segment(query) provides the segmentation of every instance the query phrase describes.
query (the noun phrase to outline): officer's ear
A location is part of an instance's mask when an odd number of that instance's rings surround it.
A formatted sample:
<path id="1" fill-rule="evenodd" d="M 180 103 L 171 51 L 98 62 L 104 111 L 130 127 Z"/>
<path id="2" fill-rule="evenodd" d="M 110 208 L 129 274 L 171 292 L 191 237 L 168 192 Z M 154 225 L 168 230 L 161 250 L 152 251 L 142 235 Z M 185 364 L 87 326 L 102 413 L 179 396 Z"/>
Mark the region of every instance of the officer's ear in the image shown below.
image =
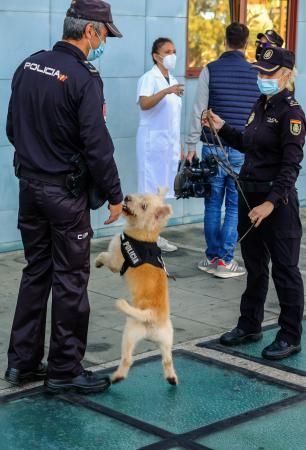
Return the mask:
<path id="1" fill-rule="evenodd" d="M 88 40 L 89 40 L 93 37 L 94 29 L 93 24 L 89 22 L 89 23 L 86 24 L 84 30 L 84 37 Z"/>

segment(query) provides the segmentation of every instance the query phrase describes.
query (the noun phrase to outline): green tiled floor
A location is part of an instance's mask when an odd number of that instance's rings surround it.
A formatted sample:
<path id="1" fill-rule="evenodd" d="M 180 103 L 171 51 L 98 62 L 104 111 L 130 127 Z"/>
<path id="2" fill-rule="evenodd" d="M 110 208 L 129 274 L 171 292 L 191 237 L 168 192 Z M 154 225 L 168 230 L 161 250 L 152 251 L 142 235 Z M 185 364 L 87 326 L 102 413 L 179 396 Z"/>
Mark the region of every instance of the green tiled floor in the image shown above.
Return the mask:
<path id="1" fill-rule="evenodd" d="M 140 447 L 154 443 L 160 439 L 105 416 L 80 407 L 75 406 L 47 395 L 37 395 L 0 405 L 0 450 L 30 450 L 34 449 L 47 450 L 134 450 Z"/>
<path id="2" fill-rule="evenodd" d="M 112 387 L 110 391 L 103 395 L 94 395 L 88 396 L 91 400 L 120 412 L 174 433 L 183 433 L 242 413 L 293 396 L 296 392 L 255 378 L 251 378 L 233 370 L 199 361 L 186 356 L 175 356 L 174 363 L 179 379 L 178 387 L 169 386 L 163 379 L 161 361 L 157 360 L 143 363 L 132 368 L 128 379 Z"/>
<path id="3" fill-rule="evenodd" d="M 276 326 L 275 328 L 269 329 L 263 333 L 263 337 L 260 341 L 253 343 L 246 343 L 238 346 L 228 347 L 222 346 L 217 342 L 214 344 L 207 343 L 209 347 L 213 347 L 216 345 L 218 349 L 227 352 L 234 353 L 238 353 L 243 356 L 254 358 L 259 358 L 263 364 L 268 362 L 261 357 L 261 353 L 264 347 L 268 345 L 273 342 L 277 333 L 278 329 Z M 306 331 L 302 334 L 302 342 L 301 340 L 302 350 L 300 353 L 296 354 L 282 360 L 273 362 L 272 364 L 287 369 L 293 369 L 301 374 L 306 375 Z M 306 320 L 303 320 L 303 327 L 305 331 L 306 329 Z M 270 362 L 267 364 L 271 364 Z"/>
<path id="4" fill-rule="evenodd" d="M 300 442 L 306 442 L 306 429 L 294 440 L 296 427 L 295 423 L 299 422 L 300 428 L 306 419 L 306 395 L 298 389 L 291 388 L 256 377 L 249 372 L 241 371 L 206 360 L 197 355 L 186 352 L 174 353 L 174 362 L 180 381 L 177 387 L 169 386 L 163 378 L 160 358 L 143 360 L 132 368 L 129 378 L 123 382 L 113 386 L 106 393 L 84 396 L 67 394 L 57 397 L 45 394 L 40 391 L 31 395 L 24 393 L 24 397 L 18 400 L 8 400 L 0 403 L 0 450 L 138 450 L 151 445 L 155 450 L 162 449 L 177 450 L 195 448 L 205 448 L 233 450 L 249 450 L 261 448 L 256 437 L 257 430 L 271 429 L 280 440 L 286 431 L 292 445 L 289 450 L 300 450 Z M 244 428 L 234 424 L 241 421 L 241 417 L 247 417 L 252 428 Z M 268 415 L 258 419 L 251 419 L 255 409 L 259 413 Z M 262 431 L 263 448 L 274 450 L 274 447 L 265 446 L 265 432 Z M 207 433 L 226 427 L 231 427 L 222 432 L 209 435 Z M 278 413 L 267 413 L 271 409 L 278 408 Z M 292 407 L 283 407 L 289 403 L 293 403 Z M 283 450 L 279 445 L 275 450 Z M 291 419 L 285 422 L 291 413 Z M 291 421 L 295 426 L 290 428 Z M 302 399 L 303 403 L 296 403 Z"/>
<path id="5" fill-rule="evenodd" d="M 306 401 L 289 406 L 281 410 L 232 427 L 205 437 L 198 440 L 198 442 L 214 450 L 306 450 Z"/>

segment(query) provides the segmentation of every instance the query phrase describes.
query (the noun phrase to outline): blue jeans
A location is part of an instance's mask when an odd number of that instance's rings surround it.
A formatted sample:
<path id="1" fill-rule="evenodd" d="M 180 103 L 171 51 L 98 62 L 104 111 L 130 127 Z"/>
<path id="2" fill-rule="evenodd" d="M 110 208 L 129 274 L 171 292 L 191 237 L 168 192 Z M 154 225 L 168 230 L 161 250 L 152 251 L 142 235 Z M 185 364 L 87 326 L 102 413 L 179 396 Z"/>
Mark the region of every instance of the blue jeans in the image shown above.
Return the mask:
<path id="1" fill-rule="evenodd" d="M 204 200 L 205 207 L 204 222 L 204 233 L 207 246 L 206 253 L 207 258 L 211 260 L 215 257 L 223 260 L 228 264 L 233 258 L 234 252 L 238 237 L 237 227 L 238 221 L 238 193 L 235 184 L 234 179 L 224 171 L 225 170 L 218 165 L 218 172 L 216 176 L 210 178 L 211 186 L 211 197 Z M 244 160 L 244 155 L 238 151 L 228 146 L 224 146 L 224 150 L 226 151 L 230 165 L 235 172 L 239 173 Z M 214 152 L 221 159 L 225 160 L 221 151 L 216 152 L 215 148 L 210 148 L 204 144 L 202 151 L 202 159 Z M 225 196 L 225 215 L 223 223 L 221 223 L 221 210 Z"/>

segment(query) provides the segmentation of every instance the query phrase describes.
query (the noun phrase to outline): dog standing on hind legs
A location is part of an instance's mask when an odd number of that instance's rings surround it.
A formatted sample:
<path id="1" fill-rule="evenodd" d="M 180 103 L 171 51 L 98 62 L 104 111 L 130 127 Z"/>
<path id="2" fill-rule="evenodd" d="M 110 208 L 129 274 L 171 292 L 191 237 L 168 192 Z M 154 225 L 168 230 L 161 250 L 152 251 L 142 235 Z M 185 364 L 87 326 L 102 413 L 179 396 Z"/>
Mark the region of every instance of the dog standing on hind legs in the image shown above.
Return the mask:
<path id="1" fill-rule="evenodd" d="M 164 202 L 165 191 L 159 190 L 157 195 L 149 194 L 141 195 L 137 194 L 125 196 L 123 210 L 126 221 L 123 234 L 114 237 L 111 241 L 107 252 L 100 253 L 96 260 L 96 267 L 107 266 L 112 272 L 119 272 L 125 276 L 132 299 L 132 305 L 123 299 L 118 299 L 115 304 L 119 310 L 127 315 L 127 318 L 122 339 L 122 352 L 120 365 L 112 377 L 112 383 L 118 382 L 126 378 L 133 361 L 133 352 L 138 342 L 143 339 L 147 339 L 156 342 L 159 346 L 161 352 L 165 378 L 172 385 L 176 385 L 178 381 L 173 365 L 172 358 L 173 330 L 170 314 L 167 273 L 165 269 L 160 250 L 156 242 L 161 230 L 166 224 L 172 213 L 172 207 Z"/>

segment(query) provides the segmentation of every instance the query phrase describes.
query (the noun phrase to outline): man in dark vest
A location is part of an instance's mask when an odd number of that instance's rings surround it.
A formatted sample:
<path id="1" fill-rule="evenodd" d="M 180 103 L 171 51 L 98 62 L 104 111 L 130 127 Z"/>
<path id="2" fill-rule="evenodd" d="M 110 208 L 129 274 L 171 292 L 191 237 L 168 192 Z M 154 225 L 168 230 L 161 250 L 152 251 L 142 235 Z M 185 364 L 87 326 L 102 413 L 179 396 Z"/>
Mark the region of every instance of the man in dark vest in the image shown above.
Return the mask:
<path id="1" fill-rule="evenodd" d="M 245 53 L 249 34 L 249 30 L 244 24 L 232 23 L 226 28 L 225 51 L 220 58 L 204 67 L 200 75 L 191 118 L 190 130 L 186 141 L 188 149 L 187 159 L 191 160 L 196 154 L 196 146 L 200 140 L 201 134 L 201 115 L 202 111 L 210 108 L 237 129 L 243 130 L 251 109 L 259 95 L 256 75 L 245 58 Z M 239 277 L 245 273 L 245 269 L 237 264 L 234 259 L 234 251 L 238 236 L 237 230 L 238 214 L 238 194 L 234 179 L 219 166 L 217 175 L 211 178 L 212 190 L 210 198 L 205 198 L 204 233 L 207 246 L 203 260 L 198 264 L 198 269 L 221 278 Z M 203 158 L 213 153 L 229 163 L 232 168 L 238 174 L 243 163 L 245 156 L 222 141 L 226 155 L 222 155 L 221 149 L 207 144 L 213 142 L 209 132 L 207 133 L 208 143 L 204 141 L 202 152 Z M 221 220 L 221 210 L 225 197 L 225 216 L 222 224 Z"/>

